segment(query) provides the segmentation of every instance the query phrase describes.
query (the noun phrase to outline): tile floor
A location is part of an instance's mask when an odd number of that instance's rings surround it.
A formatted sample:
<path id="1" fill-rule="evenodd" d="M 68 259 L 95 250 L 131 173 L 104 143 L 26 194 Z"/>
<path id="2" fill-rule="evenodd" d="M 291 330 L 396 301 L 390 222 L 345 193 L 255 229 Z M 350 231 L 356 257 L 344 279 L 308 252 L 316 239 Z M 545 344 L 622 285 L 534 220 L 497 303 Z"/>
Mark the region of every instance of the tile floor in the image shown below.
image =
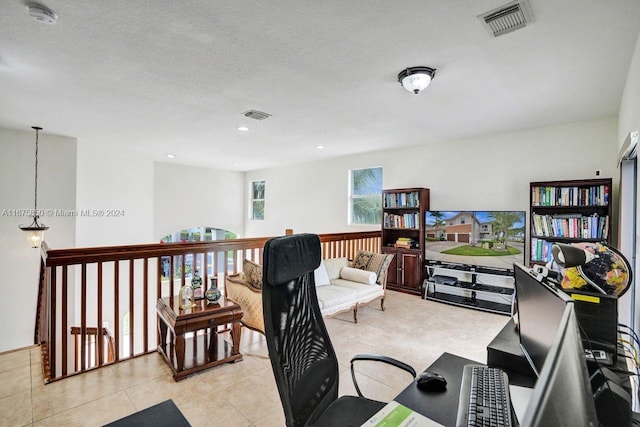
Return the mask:
<path id="1" fill-rule="evenodd" d="M 259 427 L 284 426 L 284 417 L 267 354 L 264 336 L 243 328 L 241 347 L 244 358 L 241 362 L 219 366 L 189 377 L 177 383 L 173 381 L 170 369 L 159 355 L 155 353 L 46 385 L 42 381 L 40 351 L 37 347 L 0 354 L 0 426 L 100 426 L 165 400 L 172 399 L 193 426 L 254 426 Z M 359 309 L 359 323 L 353 324 L 351 313 L 344 313 L 326 321 L 340 364 L 340 394 L 355 394 L 349 371 L 349 360 L 356 353 L 384 354 L 404 361 L 420 372 L 445 351 L 482 362 L 486 361 L 486 346 L 507 322 L 509 317 L 422 300 L 418 297 L 390 291 L 382 313 L 377 303 Z M 372 398 L 389 401 L 412 380 L 405 372 L 379 364 L 360 364 L 359 383 L 364 394 Z"/>

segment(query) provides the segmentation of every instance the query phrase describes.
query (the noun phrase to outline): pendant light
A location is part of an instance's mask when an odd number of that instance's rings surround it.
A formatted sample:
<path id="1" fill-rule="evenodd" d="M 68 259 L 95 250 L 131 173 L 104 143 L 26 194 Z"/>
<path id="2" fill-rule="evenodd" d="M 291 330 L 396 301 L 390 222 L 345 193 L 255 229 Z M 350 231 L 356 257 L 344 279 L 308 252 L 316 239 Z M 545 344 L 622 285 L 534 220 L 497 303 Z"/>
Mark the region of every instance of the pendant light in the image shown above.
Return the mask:
<path id="1" fill-rule="evenodd" d="M 39 131 L 43 129 L 40 127 L 34 126 L 32 127 L 36 132 L 35 155 L 35 172 L 34 201 L 33 220 L 31 224 L 27 226 L 20 225 L 19 228 L 25 232 L 26 234 L 27 241 L 32 248 L 39 248 L 43 239 L 45 230 L 50 228 L 38 222 L 39 216 L 37 206 L 37 195 L 38 173 L 38 141 Z"/>

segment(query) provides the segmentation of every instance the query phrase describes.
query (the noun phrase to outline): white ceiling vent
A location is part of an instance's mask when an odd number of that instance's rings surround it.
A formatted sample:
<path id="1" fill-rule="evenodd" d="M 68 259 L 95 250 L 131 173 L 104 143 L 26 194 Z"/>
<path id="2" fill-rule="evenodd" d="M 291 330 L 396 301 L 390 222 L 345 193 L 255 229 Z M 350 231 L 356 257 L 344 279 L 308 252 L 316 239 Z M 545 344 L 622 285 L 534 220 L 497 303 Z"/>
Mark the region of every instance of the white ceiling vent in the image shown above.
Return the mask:
<path id="1" fill-rule="evenodd" d="M 499 8 L 490 11 L 479 16 L 478 17 L 486 28 L 490 35 L 497 37 L 524 27 L 528 24 L 533 22 L 533 15 L 527 0 L 521 0 L 517 1 L 513 1 Z"/>
<path id="2" fill-rule="evenodd" d="M 241 114 L 243 114 L 246 117 L 258 120 L 263 120 L 271 116 L 271 114 L 270 114 L 256 110 L 249 110 Z"/>

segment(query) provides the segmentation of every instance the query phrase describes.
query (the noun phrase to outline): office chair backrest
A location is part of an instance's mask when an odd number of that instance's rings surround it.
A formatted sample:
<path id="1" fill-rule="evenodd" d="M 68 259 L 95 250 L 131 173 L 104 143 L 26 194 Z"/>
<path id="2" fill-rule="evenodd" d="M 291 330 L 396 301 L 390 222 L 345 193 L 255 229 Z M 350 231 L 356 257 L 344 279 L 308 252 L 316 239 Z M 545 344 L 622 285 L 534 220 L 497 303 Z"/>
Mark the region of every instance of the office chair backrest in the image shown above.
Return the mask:
<path id="1" fill-rule="evenodd" d="M 304 426 L 307 422 L 313 422 L 338 396 L 338 363 L 318 305 L 313 272 L 321 263 L 321 250 L 319 236 L 311 234 L 299 234 L 270 239 L 264 246 L 263 301 L 265 332 L 272 367 L 283 406 L 288 427 Z"/>

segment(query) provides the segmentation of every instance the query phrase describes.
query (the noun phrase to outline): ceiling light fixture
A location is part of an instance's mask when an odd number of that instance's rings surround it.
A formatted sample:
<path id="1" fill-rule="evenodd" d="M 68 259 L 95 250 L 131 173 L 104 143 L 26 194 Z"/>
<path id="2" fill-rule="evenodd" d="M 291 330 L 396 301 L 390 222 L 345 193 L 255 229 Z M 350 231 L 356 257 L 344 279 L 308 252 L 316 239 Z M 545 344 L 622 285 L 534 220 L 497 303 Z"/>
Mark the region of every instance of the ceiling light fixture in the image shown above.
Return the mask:
<path id="1" fill-rule="evenodd" d="M 30 16 L 36 20 L 43 23 L 50 24 L 54 24 L 57 20 L 57 15 L 53 11 L 46 7 L 42 5 L 38 4 L 29 4 L 26 6 Z"/>
<path id="2" fill-rule="evenodd" d="M 318 145 L 315 147 L 319 150 L 321 150 L 325 148 L 323 145 Z"/>
<path id="3" fill-rule="evenodd" d="M 248 127 L 244 126 L 239 126 L 237 129 L 240 131 L 248 131 L 249 129 Z"/>
<path id="4" fill-rule="evenodd" d="M 417 94 L 428 87 L 432 79 L 434 78 L 436 69 L 424 66 L 418 66 L 416 67 L 409 67 L 405 69 L 398 74 L 398 81 L 404 88 L 413 93 Z"/>
<path id="5" fill-rule="evenodd" d="M 19 228 L 23 231 L 27 233 L 26 237 L 28 242 L 32 248 L 39 248 L 43 239 L 45 230 L 50 228 L 37 222 L 39 218 L 37 206 L 37 194 L 38 172 L 38 137 L 39 131 L 43 129 L 40 127 L 34 126 L 32 127 L 36 132 L 35 157 L 35 180 L 34 201 L 33 220 L 31 224 L 27 226 L 20 225 Z"/>
<path id="6" fill-rule="evenodd" d="M 174 154 L 167 154 L 166 156 L 167 158 L 172 159 L 176 157 Z"/>

